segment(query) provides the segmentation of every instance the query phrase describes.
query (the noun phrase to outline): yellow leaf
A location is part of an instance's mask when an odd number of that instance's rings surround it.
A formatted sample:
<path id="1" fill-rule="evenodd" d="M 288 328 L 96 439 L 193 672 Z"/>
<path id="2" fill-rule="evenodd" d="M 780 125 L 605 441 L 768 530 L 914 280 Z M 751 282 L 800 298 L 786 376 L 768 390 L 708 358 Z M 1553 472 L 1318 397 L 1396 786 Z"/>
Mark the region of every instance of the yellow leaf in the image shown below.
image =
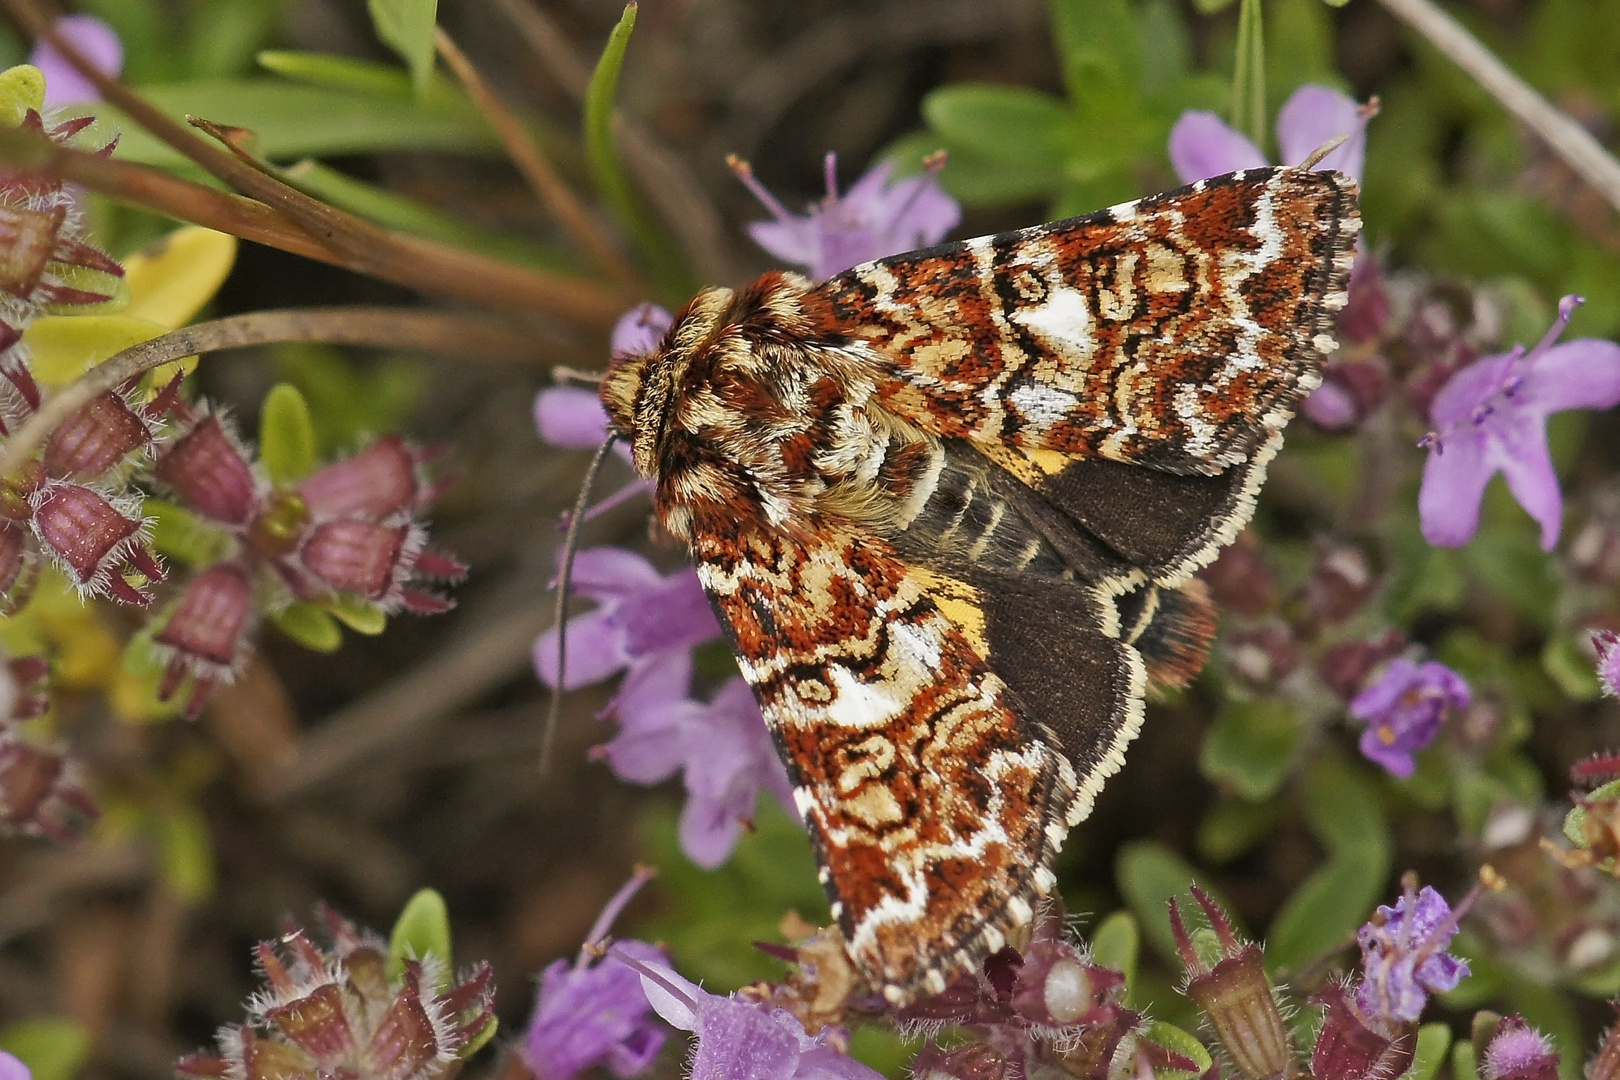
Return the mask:
<path id="1" fill-rule="evenodd" d="M 21 124 L 28 109 L 42 110 L 45 90 L 45 77 L 39 68 L 23 63 L 0 72 L 0 123 L 8 127 L 16 127 Z"/>
<path id="2" fill-rule="evenodd" d="M 124 314 L 154 322 L 169 331 L 189 322 L 213 296 L 228 275 L 234 261 L 237 245 L 236 237 L 198 226 L 188 226 L 177 230 L 124 261 L 126 279 L 130 287 L 131 301 Z"/>
<path id="3" fill-rule="evenodd" d="M 45 316 L 38 319 L 25 330 L 23 339 L 30 349 L 32 371 L 38 381 L 47 388 L 58 388 L 71 383 L 91 368 L 132 346 L 159 337 L 168 330 L 161 324 L 125 313 L 116 315 Z"/>

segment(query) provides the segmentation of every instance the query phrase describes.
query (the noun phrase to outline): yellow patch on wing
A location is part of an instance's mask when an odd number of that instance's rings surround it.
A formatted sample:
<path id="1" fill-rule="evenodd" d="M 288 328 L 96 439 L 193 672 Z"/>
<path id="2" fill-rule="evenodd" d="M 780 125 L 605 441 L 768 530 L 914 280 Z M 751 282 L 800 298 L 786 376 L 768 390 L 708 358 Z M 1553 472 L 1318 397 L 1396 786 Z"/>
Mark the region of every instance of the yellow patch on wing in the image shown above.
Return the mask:
<path id="1" fill-rule="evenodd" d="M 908 569 L 908 574 L 919 584 L 945 617 L 958 627 L 980 656 L 988 659 L 990 655 L 981 595 L 977 589 L 957 579 L 928 568 L 913 566 Z"/>

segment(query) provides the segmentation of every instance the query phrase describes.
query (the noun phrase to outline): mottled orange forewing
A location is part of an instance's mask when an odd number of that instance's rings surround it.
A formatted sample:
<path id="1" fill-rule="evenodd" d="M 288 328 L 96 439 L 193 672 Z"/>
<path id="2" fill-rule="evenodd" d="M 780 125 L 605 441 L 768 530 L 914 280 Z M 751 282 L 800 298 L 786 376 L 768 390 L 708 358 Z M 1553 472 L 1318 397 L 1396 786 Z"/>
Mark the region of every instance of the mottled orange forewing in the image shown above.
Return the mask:
<path id="1" fill-rule="evenodd" d="M 1185 683 L 1205 661 L 1216 616 L 1193 574 L 1242 528 L 1298 397 L 1315 385 L 1345 293 L 1357 227 L 1354 184 L 1340 175 L 1271 168 L 1230 175 L 1078 219 L 883 259 L 815 285 L 793 275 L 769 274 L 744 290 L 708 289 L 688 304 L 654 353 L 615 358 L 601 395 L 640 472 L 656 482 L 655 509 L 667 530 L 687 541 L 791 776 L 850 955 L 873 987 L 898 1004 L 943 988 L 1009 939 L 1053 886 L 1052 860 L 1139 729 L 1147 682 Z"/>

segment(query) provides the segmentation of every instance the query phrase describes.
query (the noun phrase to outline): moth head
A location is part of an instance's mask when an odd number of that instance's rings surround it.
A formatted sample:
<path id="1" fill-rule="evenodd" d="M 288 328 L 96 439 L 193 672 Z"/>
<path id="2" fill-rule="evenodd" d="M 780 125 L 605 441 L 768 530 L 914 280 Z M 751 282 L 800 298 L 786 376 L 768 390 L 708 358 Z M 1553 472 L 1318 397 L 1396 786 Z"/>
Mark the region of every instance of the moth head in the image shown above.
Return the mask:
<path id="1" fill-rule="evenodd" d="M 733 298 L 733 290 L 713 287 L 697 294 L 677 315 L 661 342 L 649 353 L 615 355 L 602 382 L 599 395 L 613 428 L 630 443 L 634 467 L 645 477 L 656 480 L 659 475 L 659 449 L 673 407 L 676 388 L 693 355 L 704 348 L 721 328 Z"/>

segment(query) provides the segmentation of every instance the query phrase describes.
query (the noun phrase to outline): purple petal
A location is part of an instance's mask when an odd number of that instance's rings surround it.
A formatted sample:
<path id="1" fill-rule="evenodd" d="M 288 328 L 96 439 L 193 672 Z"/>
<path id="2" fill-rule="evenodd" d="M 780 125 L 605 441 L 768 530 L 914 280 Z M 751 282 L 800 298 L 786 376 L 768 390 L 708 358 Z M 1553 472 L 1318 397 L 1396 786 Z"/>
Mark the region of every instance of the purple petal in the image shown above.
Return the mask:
<path id="1" fill-rule="evenodd" d="M 1387 743 L 1381 737 L 1381 728 L 1375 724 L 1363 732 L 1359 740 L 1359 748 L 1364 756 L 1393 775 L 1402 779 L 1410 777 L 1415 772 L 1415 763 L 1411 749 L 1403 746 L 1401 742 Z"/>
<path id="2" fill-rule="evenodd" d="M 821 1046 L 802 1053 L 794 1080 L 881 1080 L 882 1075 L 868 1066 L 829 1047 Z"/>
<path id="3" fill-rule="evenodd" d="M 669 311 L 654 303 L 643 303 L 631 309 L 616 322 L 611 335 L 610 345 L 613 355 L 641 355 L 654 351 L 673 322 L 673 316 Z"/>
<path id="4" fill-rule="evenodd" d="M 697 1028 L 698 1038 L 690 1069 L 691 1080 L 792 1080 L 800 1055 L 797 1037 L 758 1005 L 727 999 L 714 999 L 699 1012 Z"/>
<path id="5" fill-rule="evenodd" d="M 820 257 L 819 233 L 809 218 L 794 217 L 784 221 L 770 220 L 748 224 L 747 230 L 751 238 L 770 254 L 783 262 L 810 268 Z"/>
<path id="6" fill-rule="evenodd" d="M 1419 667 L 1406 657 L 1398 657 L 1391 661 L 1385 671 L 1376 682 L 1359 693 L 1350 703 L 1349 710 L 1352 716 L 1364 721 L 1371 721 L 1391 711 L 1418 677 Z"/>
<path id="7" fill-rule="evenodd" d="M 1190 111 L 1182 115 L 1170 133 L 1169 154 L 1174 169 L 1182 181 L 1187 183 L 1243 169 L 1263 167 L 1268 163 L 1260 150 L 1247 138 L 1230 127 L 1212 112 Z"/>
<path id="8" fill-rule="evenodd" d="M 123 49 L 117 34 L 108 24 L 92 15 L 74 15 L 60 18 L 53 24 L 56 31 L 79 51 L 98 70 L 114 77 L 120 73 L 123 61 Z M 74 103 L 100 100 L 100 95 L 93 84 L 81 74 L 50 44 L 42 41 L 35 46 L 28 62 L 41 70 L 46 78 L 45 107 L 52 108 Z"/>
<path id="9" fill-rule="evenodd" d="M 628 1044 L 629 1058 L 643 1058 L 662 1045 L 663 1035 L 651 1022 L 651 1010 L 636 972 L 609 958 L 591 967 L 571 967 L 561 960 L 550 965 L 542 977 L 541 995 L 523 1045 L 523 1058 L 539 1076 L 564 1080 L 605 1059 L 627 1057 L 618 1052 Z M 663 961 L 655 948 L 641 942 L 620 942 L 616 947 L 651 964 Z"/>
<path id="10" fill-rule="evenodd" d="M 541 391 L 536 398 L 534 409 L 535 422 L 541 438 L 553 446 L 572 448 L 596 448 L 607 439 L 609 419 L 598 397 L 594 392 L 578 387 L 553 387 Z"/>
<path id="11" fill-rule="evenodd" d="M 622 728 L 635 728 L 645 725 L 661 727 L 668 723 L 668 717 L 674 707 L 686 702 L 691 683 L 692 657 L 688 650 L 673 649 L 648 655 L 635 660 L 609 707 Z"/>
<path id="12" fill-rule="evenodd" d="M 1582 338 L 1555 345 L 1533 356 L 1526 372 L 1520 394 L 1526 405 L 1547 413 L 1576 408 L 1607 409 L 1620 403 L 1620 345 L 1605 340 Z"/>
<path id="13" fill-rule="evenodd" d="M 599 601 L 620 600 L 659 588 L 666 580 L 649 561 L 642 556 L 626 549 L 605 545 L 576 552 L 571 579 L 571 587 L 573 591 Z"/>
<path id="14" fill-rule="evenodd" d="M 675 573 L 655 586 L 623 599 L 618 616 L 625 629 L 627 647 L 633 656 L 666 649 L 687 648 L 721 637 L 722 630 L 694 569 L 685 569 Z"/>
<path id="15" fill-rule="evenodd" d="M 1443 432 L 1466 425 L 1475 424 L 1476 411 L 1492 402 L 1519 372 L 1521 354 L 1515 352 L 1484 357 L 1470 364 L 1451 376 L 1435 397 L 1430 410 L 1430 422 Z"/>
<path id="16" fill-rule="evenodd" d="M 726 1000 L 706 992 L 668 967 L 667 962 L 659 963 L 642 960 L 642 967 L 637 969 L 645 996 L 650 1004 L 660 1017 L 677 1029 L 692 1032 L 699 1027 L 701 1013 L 715 1002 Z"/>
<path id="17" fill-rule="evenodd" d="M 1475 431 L 1465 431 L 1458 437 L 1448 437 L 1440 449 L 1431 449 L 1425 468 L 1419 495 L 1420 520 L 1424 537 L 1432 546 L 1458 547 L 1466 544 L 1478 528 L 1481 502 L 1486 486 L 1498 468 L 1488 455 L 1485 435 Z"/>
<path id="18" fill-rule="evenodd" d="M 1309 419 L 1327 431 L 1338 431 L 1352 427 L 1359 417 L 1359 406 L 1355 397 L 1342 383 L 1325 377 L 1323 382 L 1305 400 L 1302 410 Z"/>
<path id="19" fill-rule="evenodd" d="M 743 830 L 743 820 L 730 800 L 716 800 L 697 794 L 690 794 L 682 811 L 679 829 L 681 849 L 694 864 L 705 869 L 715 869 L 727 860 Z"/>
<path id="20" fill-rule="evenodd" d="M 1338 91 L 1323 86 L 1305 85 L 1296 91 L 1279 111 L 1276 132 L 1282 160 L 1287 165 L 1298 165 L 1323 144 L 1342 135 L 1350 134 L 1352 138 L 1329 154 L 1315 167 L 1319 170 L 1337 170 L 1360 182 L 1365 154 L 1365 136 L 1366 120 L 1359 115 L 1357 102 Z"/>
<path id="21" fill-rule="evenodd" d="M 702 748 L 693 746 L 689 721 L 694 712 L 701 708 L 701 704 L 688 700 L 667 703 L 663 709 L 642 711 L 633 722 L 623 725 L 618 735 L 603 747 L 602 752 L 617 775 L 630 782 L 651 785 L 667 779 L 688 762 L 694 751 Z"/>
<path id="22" fill-rule="evenodd" d="M 612 618 L 612 612 L 607 609 L 599 609 L 568 619 L 567 626 L 566 678 L 563 689 L 572 690 L 604 680 L 624 669 L 631 661 L 622 630 Z M 538 678 L 549 687 L 557 686 L 558 648 L 558 631 L 554 627 L 538 637 L 533 650 L 533 661 Z"/>
<path id="23" fill-rule="evenodd" d="M 1562 500 L 1558 480 L 1552 464 L 1542 421 L 1538 416 L 1520 415 L 1522 423 L 1511 427 L 1503 426 L 1498 430 L 1502 440 L 1501 448 L 1493 457 L 1503 473 L 1510 491 L 1523 508 L 1542 526 L 1541 547 L 1550 552 L 1556 545 L 1562 522 Z"/>
<path id="24" fill-rule="evenodd" d="M 31 1070 L 19 1059 L 6 1051 L 0 1051 L 0 1080 L 31 1080 Z"/>

